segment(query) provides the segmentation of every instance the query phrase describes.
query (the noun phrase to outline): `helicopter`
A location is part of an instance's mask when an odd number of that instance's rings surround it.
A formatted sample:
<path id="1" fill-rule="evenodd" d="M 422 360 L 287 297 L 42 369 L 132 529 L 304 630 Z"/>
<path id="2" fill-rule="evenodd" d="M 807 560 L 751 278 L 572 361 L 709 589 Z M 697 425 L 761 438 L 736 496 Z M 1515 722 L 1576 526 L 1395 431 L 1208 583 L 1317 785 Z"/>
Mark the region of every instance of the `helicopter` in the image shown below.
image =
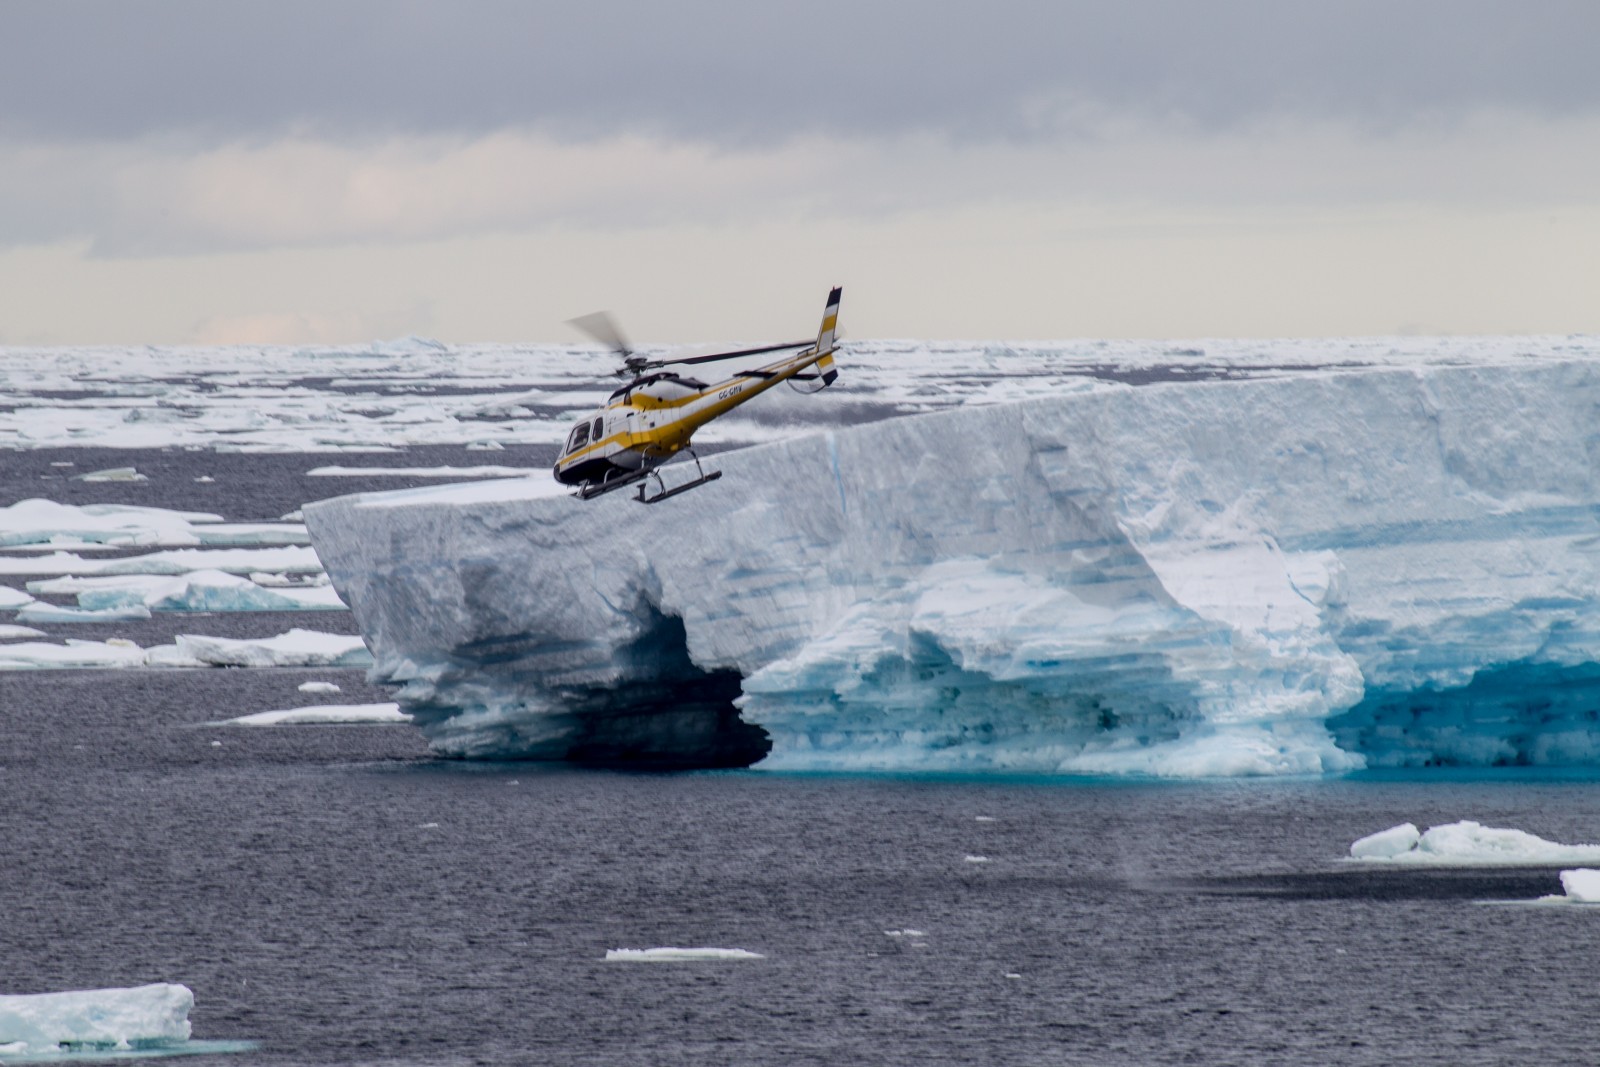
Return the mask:
<path id="1" fill-rule="evenodd" d="M 679 359 L 648 360 L 634 353 L 606 312 L 598 312 L 569 322 L 611 348 L 623 361 L 615 375 L 632 380 L 609 395 L 606 405 L 574 424 L 552 471 L 556 480 L 576 488 L 576 497 L 586 500 L 636 484 L 635 500 L 651 505 L 720 478 L 722 471 L 707 472 L 689 444 L 696 429 L 782 382 L 803 393 L 817 392 L 833 383 L 839 376 L 834 364 L 841 287 L 831 289 L 817 338 Z M 712 384 L 662 368 L 713 362 L 797 349 L 803 350 Z M 691 480 L 668 488 L 657 468 L 684 451 L 694 460 L 697 475 Z"/>

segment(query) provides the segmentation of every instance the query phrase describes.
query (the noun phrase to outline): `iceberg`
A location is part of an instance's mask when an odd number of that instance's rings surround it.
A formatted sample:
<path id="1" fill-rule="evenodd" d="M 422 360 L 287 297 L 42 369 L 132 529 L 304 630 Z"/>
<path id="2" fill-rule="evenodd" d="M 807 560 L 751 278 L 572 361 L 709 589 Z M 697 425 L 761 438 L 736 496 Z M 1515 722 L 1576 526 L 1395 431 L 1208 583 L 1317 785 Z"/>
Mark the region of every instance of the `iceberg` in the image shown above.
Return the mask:
<path id="1" fill-rule="evenodd" d="M 716 456 L 725 477 L 674 501 L 643 508 L 619 493 L 583 503 L 534 478 L 354 495 L 304 506 L 316 551 L 374 650 L 373 680 L 398 686 L 397 698 L 440 754 L 814 769 L 1196 776 L 1329 773 L 1376 765 L 1600 763 L 1600 481 L 1592 435 L 1600 419 L 1600 367 L 1584 359 L 1355 370 L 1066 391 L 839 428 Z"/>
<path id="2" fill-rule="evenodd" d="M 21 995 L 0 995 L 0 1055 L 29 1057 L 66 1051 L 91 1051 L 169 1049 L 187 1042 L 191 1032 L 188 1015 L 194 1004 L 193 993 L 184 985 L 159 983 L 135 987 Z"/>
<path id="3" fill-rule="evenodd" d="M 1521 830 L 1487 827 L 1475 821 L 1465 820 L 1433 827 L 1420 834 L 1414 824 L 1406 823 L 1358 840 L 1350 846 L 1350 858 L 1363 862 L 1418 866 L 1463 867 L 1534 866 L 1573 863 L 1600 862 L 1600 844 L 1566 845 L 1549 841 Z"/>

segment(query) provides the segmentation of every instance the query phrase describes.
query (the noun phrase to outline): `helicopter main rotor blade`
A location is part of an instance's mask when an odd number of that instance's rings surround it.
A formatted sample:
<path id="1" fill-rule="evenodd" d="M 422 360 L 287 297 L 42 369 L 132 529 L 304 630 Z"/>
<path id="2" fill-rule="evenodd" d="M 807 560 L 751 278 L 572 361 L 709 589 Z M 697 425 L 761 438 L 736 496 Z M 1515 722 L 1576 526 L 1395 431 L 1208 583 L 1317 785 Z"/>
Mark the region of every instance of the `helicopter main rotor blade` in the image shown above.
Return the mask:
<path id="1" fill-rule="evenodd" d="M 633 351 L 616 323 L 607 311 L 599 311 L 566 321 L 568 323 L 619 354 L 625 359 L 631 355 Z"/>
<path id="2" fill-rule="evenodd" d="M 698 364 L 746 356 L 762 354 L 790 349 L 805 347 L 813 343 L 814 338 L 800 341 L 759 347 L 721 353 L 654 362 L 651 366 L 662 366 L 674 364 Z"/>

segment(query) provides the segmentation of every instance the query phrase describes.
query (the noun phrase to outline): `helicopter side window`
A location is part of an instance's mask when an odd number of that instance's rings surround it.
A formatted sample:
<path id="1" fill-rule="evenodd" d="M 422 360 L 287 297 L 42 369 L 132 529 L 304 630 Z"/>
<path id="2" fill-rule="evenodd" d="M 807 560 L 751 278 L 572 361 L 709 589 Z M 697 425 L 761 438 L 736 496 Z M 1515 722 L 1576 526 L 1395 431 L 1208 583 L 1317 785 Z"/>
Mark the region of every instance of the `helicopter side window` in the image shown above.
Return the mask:
<path id="1" fill-rule="evenodd" d="M 566 449 L 567 454 L 573 452 L 585 445 L 589 439 L 589 424 L 584 422 L 575 427 L 570 436 Z"/>
<path id="2" fill-rule="evenodd" d="M 603 427 L 604 421 L 602 416 L 594 420 L 592 431 L 592 436 L 593 440 L 598 441 L 603 437 Z"/>

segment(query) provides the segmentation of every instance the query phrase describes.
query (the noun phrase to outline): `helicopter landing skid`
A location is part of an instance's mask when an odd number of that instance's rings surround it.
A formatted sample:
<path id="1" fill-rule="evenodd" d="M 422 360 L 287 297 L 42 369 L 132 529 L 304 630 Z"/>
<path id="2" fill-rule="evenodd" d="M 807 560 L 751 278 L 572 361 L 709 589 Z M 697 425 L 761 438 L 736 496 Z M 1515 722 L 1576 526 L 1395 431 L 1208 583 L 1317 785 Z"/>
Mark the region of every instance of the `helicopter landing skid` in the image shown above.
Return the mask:
<path id="1" fill-rule="evenodd" d="M 648 477 L 653 472 L 646 470 L 638 470 L 627 474 L 580 486 L 575 495 L 580 499 L 587 500 L 639 483 Z"/>
<path id="2" fill-rule="evenodd" d="M 647 494 L 649 482 L 641 484 L 635 498 L 640 503 L 651 504 L 664 500 L 720 478 L 723 472 L 718 470 L 706 474 L 697 456 L 691 450 L 690 455 L 695 461 L 698 477 L 668 489 L 659 472 L 659 467 L 646 472 L 648 476 L 653 476 L 659 491 L 653 496 Z"/>

